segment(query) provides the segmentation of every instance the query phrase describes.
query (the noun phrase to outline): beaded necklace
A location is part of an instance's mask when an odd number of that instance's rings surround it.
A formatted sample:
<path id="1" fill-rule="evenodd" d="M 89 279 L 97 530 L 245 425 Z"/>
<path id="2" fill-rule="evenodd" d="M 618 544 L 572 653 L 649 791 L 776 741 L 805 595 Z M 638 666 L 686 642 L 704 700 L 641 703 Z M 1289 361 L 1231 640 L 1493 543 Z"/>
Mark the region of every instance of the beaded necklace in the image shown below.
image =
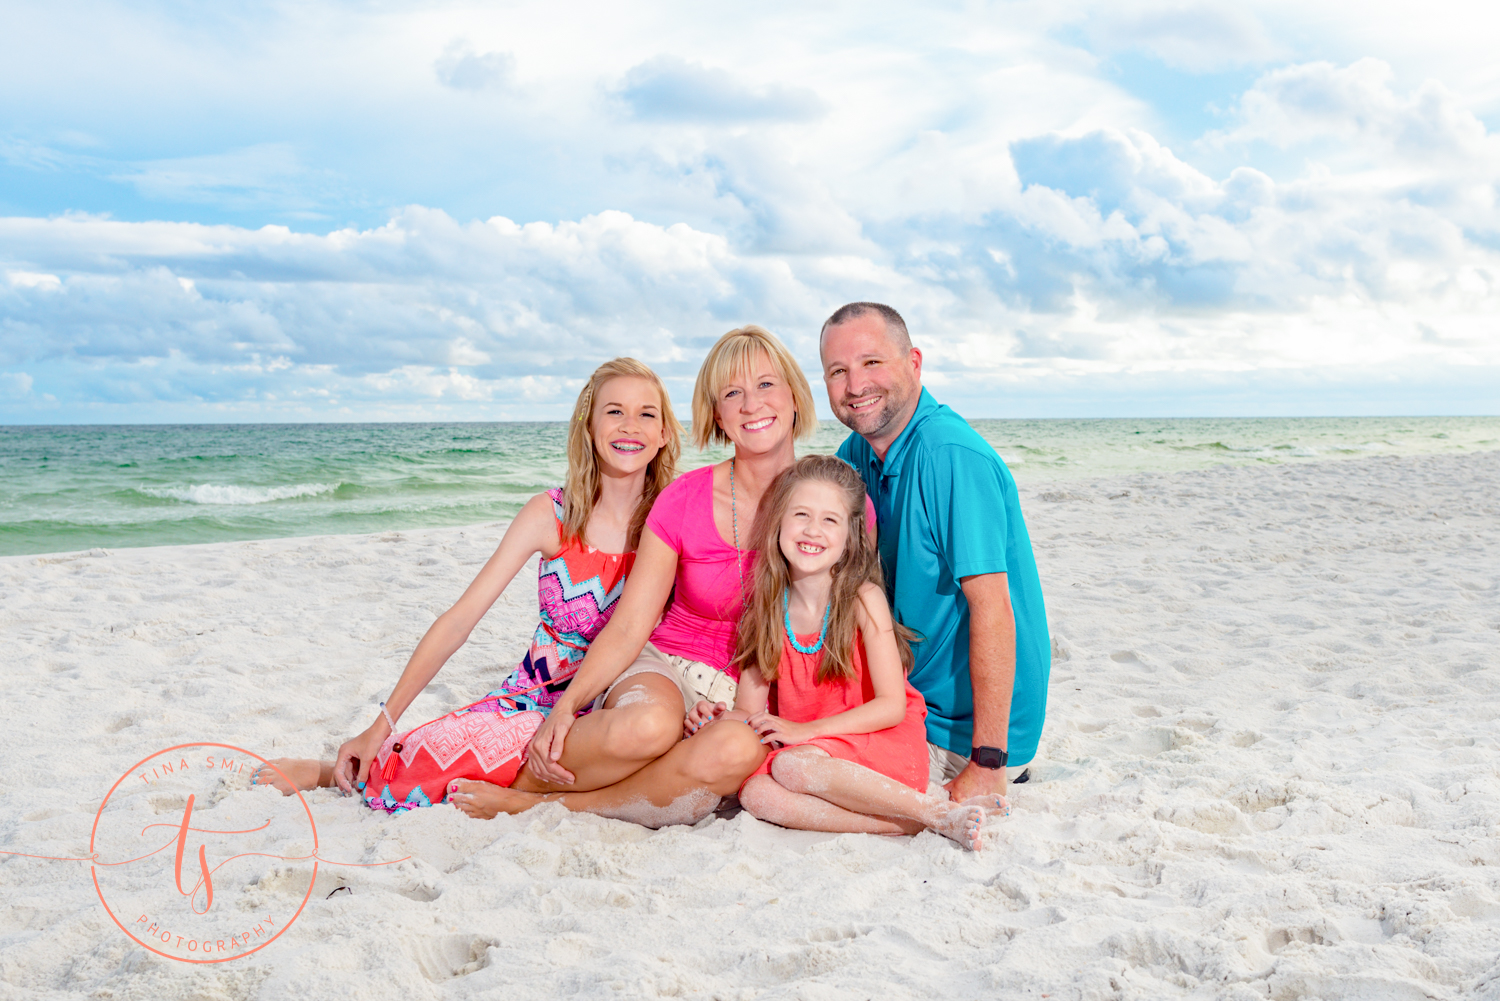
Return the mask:
<path id="1" fill-rule="evenodd" d="M 823 649 L 831 617 L 831 599 L 826 607 L 821 629 L 816 643 L 811 646 L 803 646 L 798 640 L 791 623 L 789 608 L 789 588 L 785 588 L 783 594 L 784 618 L 784 626 L 786 634 L 793 648 L 799 652 L 808 655 L 815 654 Z"/>
<path id="2" fill-rule="evenodd" d="M 738 534 L 737 517 L 737 508 L 734 482 L 735 460 L 731 458 L 729 474 L 729 482 L 731 493 L 732 530 L 733 542 L 736 555 L 736 566 L 739 576 L 740 593 L 742 608 L 746 604 L 745 593 L 745 581 Z"/>

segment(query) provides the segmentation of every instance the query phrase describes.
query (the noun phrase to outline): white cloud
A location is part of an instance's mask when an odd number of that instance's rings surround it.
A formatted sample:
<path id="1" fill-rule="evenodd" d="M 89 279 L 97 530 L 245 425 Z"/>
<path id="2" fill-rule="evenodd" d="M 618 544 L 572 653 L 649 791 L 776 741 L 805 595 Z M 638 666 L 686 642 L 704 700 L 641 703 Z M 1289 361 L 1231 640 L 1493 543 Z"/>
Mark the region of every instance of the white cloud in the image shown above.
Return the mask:
<path id="1" fill-rule="evenodd" d="M 489 90 L 502 90 L 512 84 L 516 72 L 514 56 L 506 52 L 477 53 L 467 41 L 460 39 L 450 43 L 434 64 L 434 70 L 441 84 L 454 89 L 475 92 Z"/>

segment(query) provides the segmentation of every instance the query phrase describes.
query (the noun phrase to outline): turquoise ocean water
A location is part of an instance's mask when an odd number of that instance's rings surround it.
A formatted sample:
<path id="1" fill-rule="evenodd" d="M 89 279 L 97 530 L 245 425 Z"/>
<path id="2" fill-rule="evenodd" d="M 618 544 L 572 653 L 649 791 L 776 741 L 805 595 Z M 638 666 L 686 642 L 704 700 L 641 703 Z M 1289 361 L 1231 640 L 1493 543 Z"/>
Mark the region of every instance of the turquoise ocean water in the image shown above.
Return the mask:
<path id="1" fill-rule="evenodd" d="M 0 555 L 375 531 L 476 523 L 511 517 L 529 496 L 563 479 L 566 423 L 368 424 L 0 427 Z M 980 420 L 972 422 L 1024 482 L 1238 464 L 1306 462 L 1379 454 L 1456 453 L 1500 448 L 1500 417 L 1431 417 L 1423 418 L 1332 418 L 1044 420 Z M 841 425 L 825 421 L 807 451 L 833 451 L 846 435 Z M 723 451 L 699 453 L 688 450 L 685 469 L 723 457 Z"/>

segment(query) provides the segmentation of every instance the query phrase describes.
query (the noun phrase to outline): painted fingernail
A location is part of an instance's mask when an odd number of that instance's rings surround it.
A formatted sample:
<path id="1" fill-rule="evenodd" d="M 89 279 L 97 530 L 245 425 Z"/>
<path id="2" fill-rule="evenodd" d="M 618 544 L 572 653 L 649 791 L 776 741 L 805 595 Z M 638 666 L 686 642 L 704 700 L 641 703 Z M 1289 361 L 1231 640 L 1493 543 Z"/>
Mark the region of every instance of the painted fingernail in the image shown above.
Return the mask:
<path id="1" fill-rule="evenodd" d="M 366 783 L 360 782 L 355 785 L 361 791 L 365 790 Z"/>

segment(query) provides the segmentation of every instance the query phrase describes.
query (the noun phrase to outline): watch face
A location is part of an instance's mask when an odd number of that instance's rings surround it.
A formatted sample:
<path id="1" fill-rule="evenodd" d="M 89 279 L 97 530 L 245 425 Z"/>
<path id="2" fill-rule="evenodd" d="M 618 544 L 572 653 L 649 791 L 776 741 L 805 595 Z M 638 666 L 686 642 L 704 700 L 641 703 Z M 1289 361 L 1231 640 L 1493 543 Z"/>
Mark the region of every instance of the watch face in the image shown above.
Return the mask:
<path id="1" fill-rule="evenodd" d="M 998 769 L 1004 767 L 1008 756 L 1006 752 L 997 748 L 983 746 L 972 748 L 970 757 L 973 762 L 981 767 L 992 769 Z"/>

